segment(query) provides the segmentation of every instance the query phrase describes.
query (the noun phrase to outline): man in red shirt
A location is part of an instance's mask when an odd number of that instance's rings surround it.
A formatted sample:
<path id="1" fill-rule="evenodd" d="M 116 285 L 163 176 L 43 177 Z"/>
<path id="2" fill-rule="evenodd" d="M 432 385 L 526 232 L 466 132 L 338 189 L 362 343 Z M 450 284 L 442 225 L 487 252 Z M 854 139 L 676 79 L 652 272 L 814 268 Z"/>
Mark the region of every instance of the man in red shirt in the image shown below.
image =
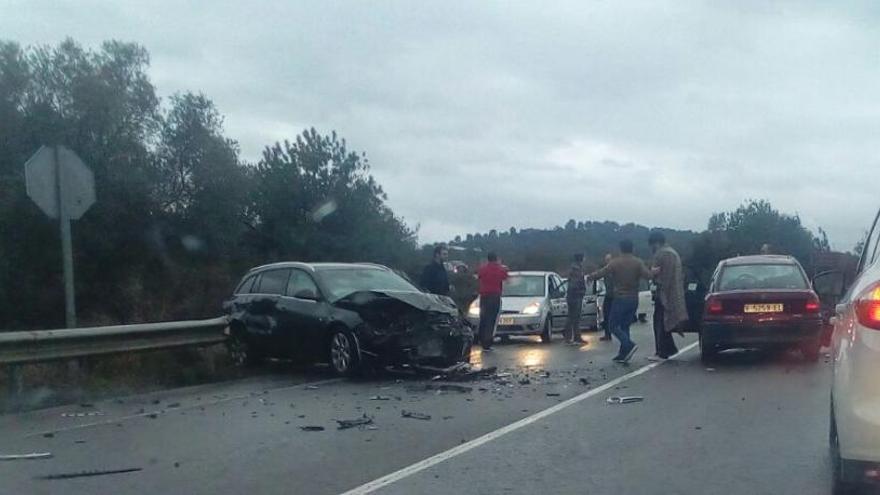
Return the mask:
<path id="1" fill-rule="evenodd" d="M 495 327 L 501 307 L 501 299 L 503 282 L 508 278 L 508 268 L 499 262 L 497 256 L 493 251 L 487 255 L 488 262 L 478 270 L 480 306 L 479 336 L 484 351 L 490 351 L 494 340 Z"/>

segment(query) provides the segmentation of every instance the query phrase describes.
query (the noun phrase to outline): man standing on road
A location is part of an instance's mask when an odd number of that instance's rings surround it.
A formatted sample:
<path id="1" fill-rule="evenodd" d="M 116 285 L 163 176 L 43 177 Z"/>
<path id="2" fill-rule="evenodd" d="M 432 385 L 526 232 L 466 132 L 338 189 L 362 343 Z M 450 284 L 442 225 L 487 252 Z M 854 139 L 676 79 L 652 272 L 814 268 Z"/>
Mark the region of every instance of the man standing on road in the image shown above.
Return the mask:
<path id="1" fill-rule="evenodd" d="M 569 272 L 568 279 L 567 304 L 568 312 L 564 335 L 566 345 L 579 345 L 585 342 L 581 337 L 580 324 L 583 301 L 586 294 L 586 285 L 583 267 L 584 255 L 580 253 L 574 255 L 572 264 Z"/>
<path id="2" fill-rule="evenodd" d="M 508 277 L 508 268 L 500 263 L 497 256 L 494 252 L 489 252 L 487 256 L 488 262 L 478 270 L 480 306 L 479 337 L 484 351 L 490 351 L 494 340 L 494 332 L 501 306 L 501 299 L 503 283 Z"/>
<path id="3" fill-rule="evenodd" d="M 422 289 L 427 292 L 439 295 L 448 296 L 450 292 L 450 286 L 448 276 L 445 267 L 445 262 L 447 261 L 449 252 L 447 247 L 443 244 L 439 244 L 434 249 L 432 262 L 424 268 L 420 282 Z"/>
<path id="4" fill-rule="evenodd" d="M 638 346 L 630 339 L 630 327 L 634 320 L 638 307 L 638 297 L 641 278 L 651 279 L 651 273 L 642 261 L 633 255 L 633 244 L 631 240 L 625 239 L 620 242 L 621 254 L 603 268 L 589 275 L 588 279 L 593 280 L 610 275 L 613 280 L 614 298 L 611 308 L 609 324 L 612 333 L 620 342 L 619 354 L 614 358 L 614 362 L 628 363 L 634 354 Z"/>
<path id="5" fill-rule="evenodd" d="M 603 341 L 611 341 L 611 334 L 609 322 L 611 309 L 614 298 L 614 283 L 612 278 L 610 275 L 606 275 L 603 280 L 604 282 L 605 293 L 602 305 L 602 312 L 603 316 L 602 327 L 605 334 L 598 340 Z M 605 255 L 604 261 L 606 266 L 611 263 L 613 256 L 611 253 Z"/>
<path id="6" fill-rule="evenodd" d="M 663 232 L 655 231 L 649 235 L 649 244 L 654 254 L 654 265 L 652 270 L 657 288 L 653 321 L 656 355 L 649 359 L 654 361 L 665 360 L 679 352 L 671 333 L 678 330 L 679 326 L 688 320 L 688 316 L 685 303 L 683 271 L 680 255 L 671 247 L 666 245 L 666 240 Z"/>

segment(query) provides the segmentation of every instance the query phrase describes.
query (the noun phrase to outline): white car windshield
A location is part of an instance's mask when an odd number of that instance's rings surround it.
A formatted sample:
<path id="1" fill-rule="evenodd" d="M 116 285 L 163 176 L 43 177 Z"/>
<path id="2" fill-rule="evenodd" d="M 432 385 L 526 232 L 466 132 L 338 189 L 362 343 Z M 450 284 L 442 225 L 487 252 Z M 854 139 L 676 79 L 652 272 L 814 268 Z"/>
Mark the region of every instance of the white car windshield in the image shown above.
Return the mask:
<path id="1" fill-rule="evenodd" d="M 502 295 L 508 297 L 538 297 L 545 296 L 546 290 L 545 277 L 541 275 L 513 275 L 508 278 L 503 287 Z"/>

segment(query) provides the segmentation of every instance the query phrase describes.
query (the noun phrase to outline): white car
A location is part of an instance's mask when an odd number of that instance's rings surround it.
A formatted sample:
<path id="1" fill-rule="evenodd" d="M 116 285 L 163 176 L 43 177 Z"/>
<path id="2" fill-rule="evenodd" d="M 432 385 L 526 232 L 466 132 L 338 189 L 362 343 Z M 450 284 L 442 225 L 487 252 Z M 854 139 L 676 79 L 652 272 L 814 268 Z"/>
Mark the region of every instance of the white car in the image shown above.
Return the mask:
<path id="1" fill-rule="evenodd" d="M 830 320 L 834 328 L 831 343 L 833 363 L 829 437 L 834 478 L 834 493 L 853 493 L 869 485 L 880 486 L 880 379 L 880 269 L 880 213 L 877 213 L 858 265 L 858 275 L 835 309 L 836 315 Z M 817 277 L 814 285 L 820 285 Z"/>
<path id="2" fill-rule="evenodd" d="M 509 277 L 503 287 L 501 309 L 496 328 L 496 335 L 504 339 L 511 336 L 540 335 L 544 343 L 552 342 L 552 332 L 560 332 L 564 328 L 568 313 L 566 298 L 567 282 L 556 273 L 536 271 L 518 271 L 509 273 Z M 596 297 L 588 295 L 585 299 L 582 316 L 582 327 L 596 327 Z M 477 297 L 468 308 L 467 319 L 476 329 L 479 325 L 480 313 L 480 301 Z"/>

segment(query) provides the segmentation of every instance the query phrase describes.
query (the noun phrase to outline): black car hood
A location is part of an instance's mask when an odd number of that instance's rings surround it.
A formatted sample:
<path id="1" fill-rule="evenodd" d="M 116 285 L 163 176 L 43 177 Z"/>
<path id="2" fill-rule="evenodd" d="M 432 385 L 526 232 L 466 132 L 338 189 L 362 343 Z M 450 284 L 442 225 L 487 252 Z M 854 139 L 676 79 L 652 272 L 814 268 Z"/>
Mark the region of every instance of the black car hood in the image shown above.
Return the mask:
<path id="1" fill-rule="evenodd" d="M 395 311 L 407 312 L 414 309 L 426 312 L 442 313 L 452 316 L 458 316 L 458 310 L 449 298 L 432 294 L 416 292 L 392 291 L 359 291 L 348 295 L 338 300 L 333 304 L 339 307 L 352 310 L 359 313 L 363 310 Z"/>

